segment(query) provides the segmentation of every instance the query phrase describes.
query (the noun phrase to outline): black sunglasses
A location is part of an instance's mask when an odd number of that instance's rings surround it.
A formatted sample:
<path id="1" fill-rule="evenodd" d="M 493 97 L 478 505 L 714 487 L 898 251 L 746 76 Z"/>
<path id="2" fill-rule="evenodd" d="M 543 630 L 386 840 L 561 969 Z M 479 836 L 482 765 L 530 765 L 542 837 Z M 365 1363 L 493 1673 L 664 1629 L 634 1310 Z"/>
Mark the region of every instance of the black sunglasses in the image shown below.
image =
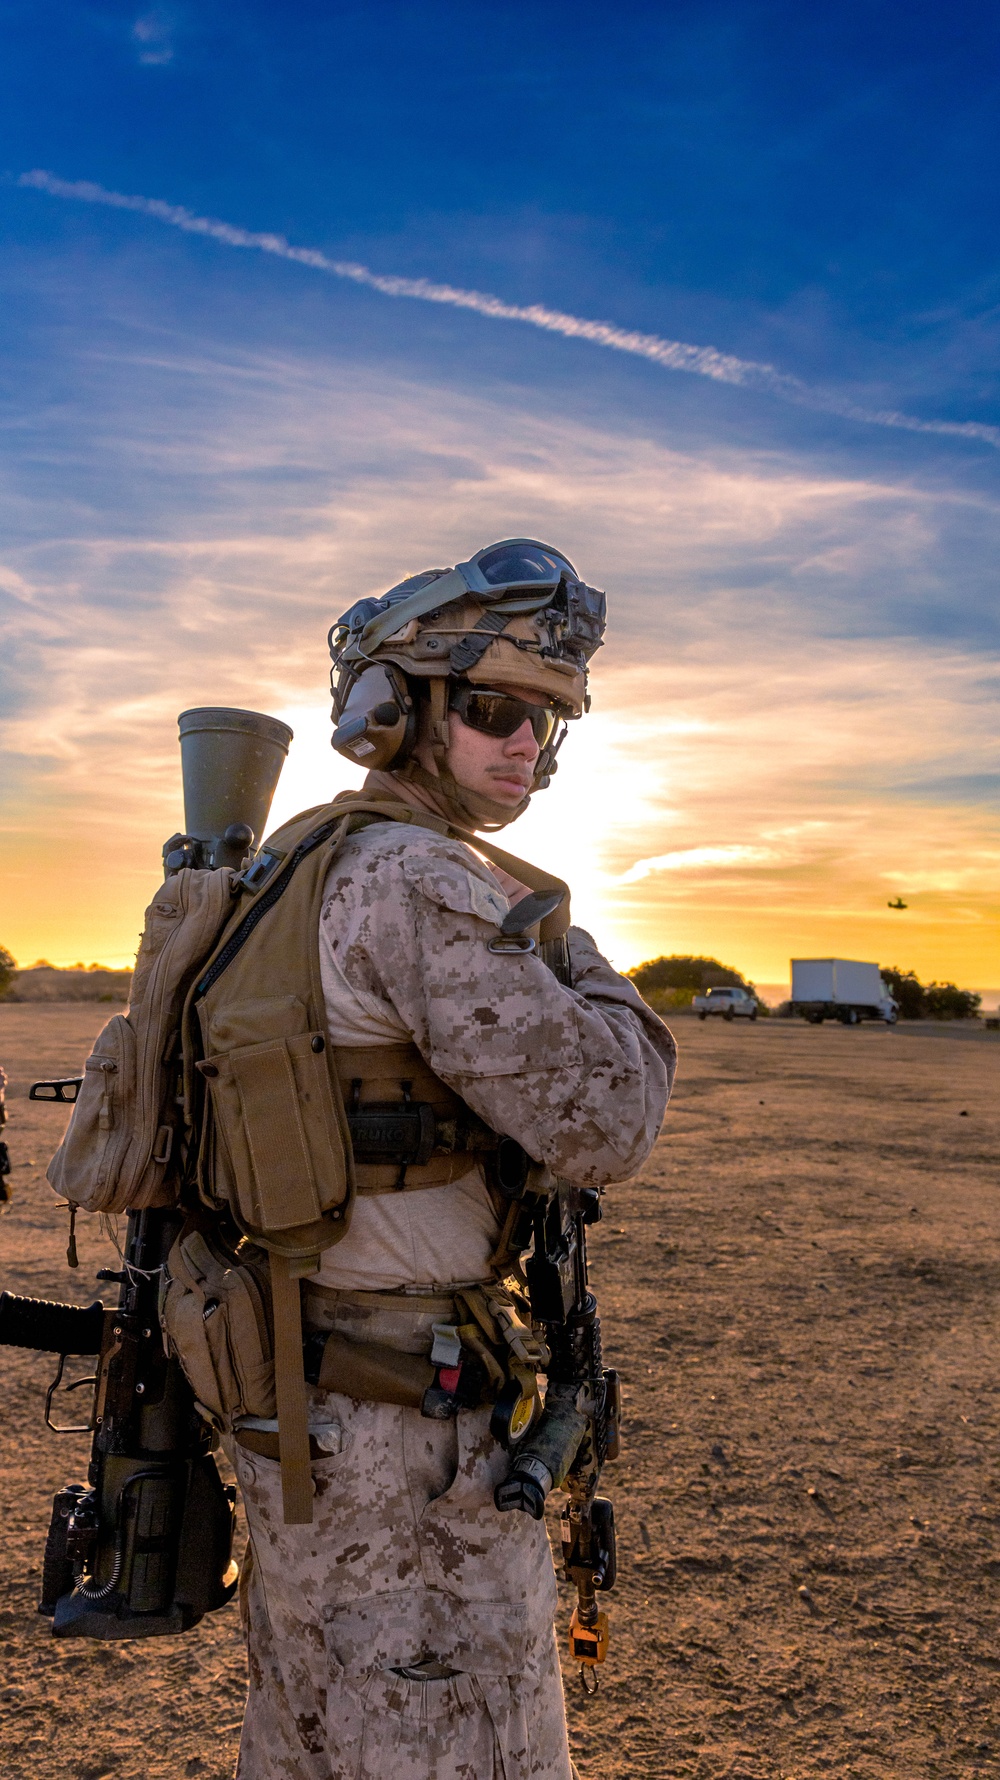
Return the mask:
<path id="1" fill-rule="evenodd" d="M 529 721 L 539 749 L 543 749 L 551 739 L 560 717 L 550 706 L 529 703 L 512 695 L 459 682 L 451 690 L 448 707 L 457 712 L 466 725 L 476 731 L 498 738 L 508 738 L 516 734 L 525 721 Z"/>

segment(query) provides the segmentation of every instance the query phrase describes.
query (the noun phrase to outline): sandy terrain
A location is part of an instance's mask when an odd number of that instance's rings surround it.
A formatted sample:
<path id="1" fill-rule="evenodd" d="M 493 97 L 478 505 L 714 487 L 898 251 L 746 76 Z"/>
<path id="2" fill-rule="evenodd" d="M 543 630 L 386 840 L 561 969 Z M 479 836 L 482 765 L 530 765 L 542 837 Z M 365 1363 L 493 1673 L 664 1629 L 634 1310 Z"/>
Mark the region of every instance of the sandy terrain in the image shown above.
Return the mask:
<path id="1" fill-rule="evenodd" d="M 621 1578 L 611 1605 L 613 1646 L 598 1698 L 584 1703 L 574 1675 L 567 1677 L 574 1750 L 585 1780 L 802 1780 L 815 1775 L 956 1780 L 999 1773 L 1000 1416 L 996 1295 L 1000 1283 L 999 1036 L 955 1028 L 845 1029 L 773 1021 L 731 1026 L 682 1021 L 683 1071 L 665 1136 L 639 1181 L 617 1191 L 592 1247 L 609 1355 L 626 1377 L 627 1452 L 606 1477 L 619 1509 Z M 49 1435 L 40 1423 L 50 1359 L 8 1350 L 7 1428 L 0 1463 L 5 1522 L 0 1627 L 0 1766 L 17 1780 L 164 1780 L 231 1773 L 244 1683 L 237 1614 L 228 1608 L 184 1638 L 112 1646 L 56 1642 L 35 1612 L 43 1538 L 53 1489 L 84 1471 L 87 1440 Z M 16 1097 L 30 1078 L 75 1068 L 108 1010 L 97 1007 L 0 1007 L 0 1057 L 14 1079 L 10 1124 L 15 1200 L 0 1225 L 0 1285 L 86 1303 L 109 1251 L 92 1219 L 81 1232 L 79 1273 L 64 1266 L 64 1221 L 42 1177 L 61 1115 Z"/>

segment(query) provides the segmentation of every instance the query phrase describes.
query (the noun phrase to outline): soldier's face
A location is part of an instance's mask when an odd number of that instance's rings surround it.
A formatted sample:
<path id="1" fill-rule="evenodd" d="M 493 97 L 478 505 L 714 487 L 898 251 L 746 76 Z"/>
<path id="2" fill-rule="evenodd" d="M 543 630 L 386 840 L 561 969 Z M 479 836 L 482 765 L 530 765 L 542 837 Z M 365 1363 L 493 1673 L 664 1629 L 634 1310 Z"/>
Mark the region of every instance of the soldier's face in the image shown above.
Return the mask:
<path id="1" fill-rule="evenodd" d="M 454 778 L 463 789 L 479 793 L 515 809 L 530 789 L 540 749 L 528 718 L 512 736 L 500 738 L 487 735 L 466 725 L 457 711 L 449 711 L 449 730 L 448 765 Z M 429 741 L 421 741 L 416 750 L 417 757 L 427 769 L 437 773 Z M 515 698 L 522 696 L 519 689 L 509 688 Z M 497 685 L 497 691 L 509 690 Z"/>

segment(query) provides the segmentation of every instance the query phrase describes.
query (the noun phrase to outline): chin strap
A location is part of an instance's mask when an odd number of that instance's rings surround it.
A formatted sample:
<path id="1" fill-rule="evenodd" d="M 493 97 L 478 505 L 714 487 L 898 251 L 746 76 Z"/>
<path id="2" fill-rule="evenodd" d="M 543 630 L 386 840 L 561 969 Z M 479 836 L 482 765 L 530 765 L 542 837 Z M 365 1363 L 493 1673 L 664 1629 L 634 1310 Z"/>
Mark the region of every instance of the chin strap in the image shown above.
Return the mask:
<path id="1" fill-rule="evenodd" d="M 513 808 L 459 787 L 449 772 L 433 774 L 412 760 L 394 774 L 401 780 L 412 783 L 432 795 L 436 806 L 451 825 L 459 828 L 497 830 L 504 828 L 526 810 L 530 801 L 529 793 Z"/>
<path id="2" fill-rule="evenodd" d="M 448 818 L 462 828 L 502 829 L 529 808 L 530 791 L 514 808 L 459 785 L 451 772 L 448 762 L 449 729 L 448 724 L 448 679 L 432 678 L 428 686 L 430 709 L 430 734 L 432 751 L 437 769 L 437 776 L 430 773 L 412 758 L 399 772 L 399 777 L 409 780 L 432 794 Z"/>

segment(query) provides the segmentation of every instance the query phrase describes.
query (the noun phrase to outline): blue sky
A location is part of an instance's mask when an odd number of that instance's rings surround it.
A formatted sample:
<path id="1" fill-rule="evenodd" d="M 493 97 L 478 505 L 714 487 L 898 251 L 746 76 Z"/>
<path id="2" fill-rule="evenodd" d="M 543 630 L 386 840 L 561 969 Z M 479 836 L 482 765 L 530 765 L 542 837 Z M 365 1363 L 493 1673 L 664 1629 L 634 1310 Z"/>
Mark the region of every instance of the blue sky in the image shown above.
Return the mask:
<path id="1" fill-rule="evenodd" d="M 976 983 L 997 983 L 997 546 L 1000 542 L 997 161 L 1000 16 L 994 7 L 886 5 L 360 5 L 0 6 L 6 52 L 0 102 L 0 523 L 8 907 L 0 935 L 20 955 L 127 957 L 163 825 L 175 825 L 174 713 L 189 702 L 229 701 L 296 713 L 300 740 L 286 794 L 323 795 L 340 783 L 322 739 L 325 628 L 351 598 L 515 530 L 551 535 L 610 593 L 613 630 L 596 678 L 595 729 L 518 844 L 574 850 L 584 911 L 622 963 L 663 950 L 711 949 L 774 981 L 803 948 L 876 956 Z M 549 312 L 546 327 L 381 290 L 60 188 L 59 180 L 156 201 L 403 280 L 422 280 Z M 123 876 L 100 865 L 68 928 L 59 900 L 56 842 L 123 820 L 133 838 Z M 559 315 L 707 349 L 734 361 L 721 379 L 559 332 Z M 911 899 L 905 929 L 884 904 L 899 889 Z M 581 824 L 599 781 L 605 815 Z"/>

